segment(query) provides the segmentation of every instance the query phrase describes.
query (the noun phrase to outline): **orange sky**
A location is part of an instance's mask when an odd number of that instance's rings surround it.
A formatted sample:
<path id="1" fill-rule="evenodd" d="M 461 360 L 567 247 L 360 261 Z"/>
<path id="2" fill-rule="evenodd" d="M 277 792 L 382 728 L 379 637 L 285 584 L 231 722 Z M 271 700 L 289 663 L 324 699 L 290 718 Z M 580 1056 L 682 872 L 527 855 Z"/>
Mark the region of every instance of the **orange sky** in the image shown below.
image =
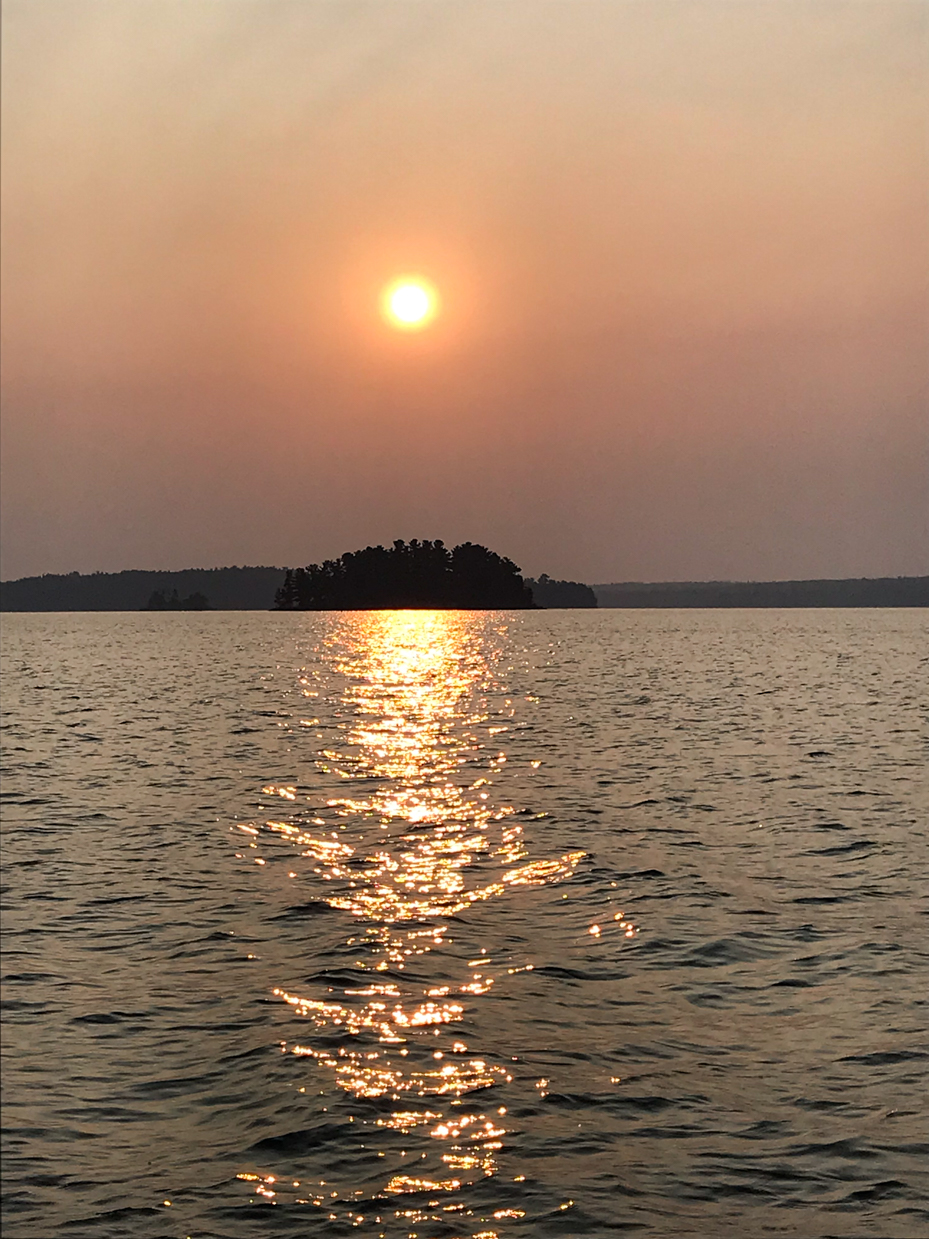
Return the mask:
<path id="1" fill-rule="evenodd" d="M 6 0 L 4 7 L 3 573 L 306 562 L 372 542 L 420 536 L 485 542 L 533 572 L 591 580 L 873 575 L 929 571 L 927 346 L 929 342 L 929 7 L 921 3 L 661 0 L 415 0 L 227 0 Z M 410 272 L 428 277 L 441 295 L 441 312 L 427 331 L 392 332 L 379 311 L 383 286 Z"/>

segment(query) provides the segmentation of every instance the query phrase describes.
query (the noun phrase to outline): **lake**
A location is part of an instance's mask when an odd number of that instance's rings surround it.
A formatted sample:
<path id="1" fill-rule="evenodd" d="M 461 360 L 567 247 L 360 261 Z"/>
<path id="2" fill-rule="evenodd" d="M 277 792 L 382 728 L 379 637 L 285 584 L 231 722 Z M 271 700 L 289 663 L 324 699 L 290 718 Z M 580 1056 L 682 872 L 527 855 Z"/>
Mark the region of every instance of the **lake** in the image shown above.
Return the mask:
<path id="1" fill-rule="evenodd" d="M 888 610 L 57 614 L 4 615 L 4 1231 L 5 1239 L 366 1236 L 399 1239 L 644 1236 L 906 1237 L 929 1235 L 929 1146 L 925 1111 L 929 1041 L 929 865 L 925 719 L 929 657 L 926 611 Z"/>

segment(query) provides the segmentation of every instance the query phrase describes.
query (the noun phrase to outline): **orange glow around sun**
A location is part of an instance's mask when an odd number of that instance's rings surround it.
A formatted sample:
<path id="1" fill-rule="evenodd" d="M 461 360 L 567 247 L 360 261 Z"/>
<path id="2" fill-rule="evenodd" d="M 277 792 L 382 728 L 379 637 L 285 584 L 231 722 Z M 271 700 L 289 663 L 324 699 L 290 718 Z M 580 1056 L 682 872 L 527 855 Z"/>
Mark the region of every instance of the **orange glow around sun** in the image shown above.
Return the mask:
<path id="1" fill-rule="evenodd" d="M 423 329 L 434 319 L 438 309 L 438 296 L 433 286 L 422 277 L 410 276 L 393 281 L 382 293 L 382 311 L 389 324 L 400 330 L 415 331 Z"/>

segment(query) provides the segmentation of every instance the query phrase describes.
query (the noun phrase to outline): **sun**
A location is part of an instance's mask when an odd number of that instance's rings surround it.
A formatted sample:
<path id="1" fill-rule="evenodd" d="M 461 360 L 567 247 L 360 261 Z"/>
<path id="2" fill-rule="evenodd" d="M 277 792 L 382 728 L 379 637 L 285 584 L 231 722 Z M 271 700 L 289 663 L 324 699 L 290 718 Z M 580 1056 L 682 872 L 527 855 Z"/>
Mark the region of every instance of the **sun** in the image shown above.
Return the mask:
<path id="1" fill-rule="evenodd" d="M 414 276 L 397 279 L 387 286 L 382 295 L 382 309 L 385 317 L 390 324 L 400 330 L 420 330 L 428 325 L 436 315 L 438 307 L 438 296 L 433 286 L 423 278 Z"/>

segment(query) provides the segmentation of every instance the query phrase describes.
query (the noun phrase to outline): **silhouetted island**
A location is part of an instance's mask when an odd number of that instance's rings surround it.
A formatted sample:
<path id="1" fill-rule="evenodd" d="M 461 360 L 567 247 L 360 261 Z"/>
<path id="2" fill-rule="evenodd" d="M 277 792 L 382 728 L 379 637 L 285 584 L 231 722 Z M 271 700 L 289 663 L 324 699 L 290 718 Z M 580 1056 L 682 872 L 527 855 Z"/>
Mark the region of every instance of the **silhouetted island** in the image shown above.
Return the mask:
<path id="1" fill-rule="evenodd" d="M 556 580 L 543 573 L 538 579 L 526 578 L 526 584 L 531 588 L 535 604 L 539 607 L 547 609 L 574 608 L 594 608 L 598 606 L 597 595 L 589 585 L 573 581 Z"/>
<path id="2" fill-rule="evenodd" d="M 153 591 L 144 609 L 148 611 L 182 610 L 187 611 L 202 611 L 214 609 L 205 595 L 198 592 L 193 593 L 185 598 L 181 598 L 176 587 L 169 595 L 167 590 Z"/>
<path id="3" fill-rule="evenodd" d="M 442 541 L 412 540 L 408 544 L 398 539 L 389 549 L 379 545 L 344 554 L 338 559 L 286 571 L 285 579 L 275 598 L 275 608 L 281 610 L 446 609 L 525 609 L 534 607 L 532 592 L 514 562 L 478 544 L 464 543 L 449 551 Z"/>

